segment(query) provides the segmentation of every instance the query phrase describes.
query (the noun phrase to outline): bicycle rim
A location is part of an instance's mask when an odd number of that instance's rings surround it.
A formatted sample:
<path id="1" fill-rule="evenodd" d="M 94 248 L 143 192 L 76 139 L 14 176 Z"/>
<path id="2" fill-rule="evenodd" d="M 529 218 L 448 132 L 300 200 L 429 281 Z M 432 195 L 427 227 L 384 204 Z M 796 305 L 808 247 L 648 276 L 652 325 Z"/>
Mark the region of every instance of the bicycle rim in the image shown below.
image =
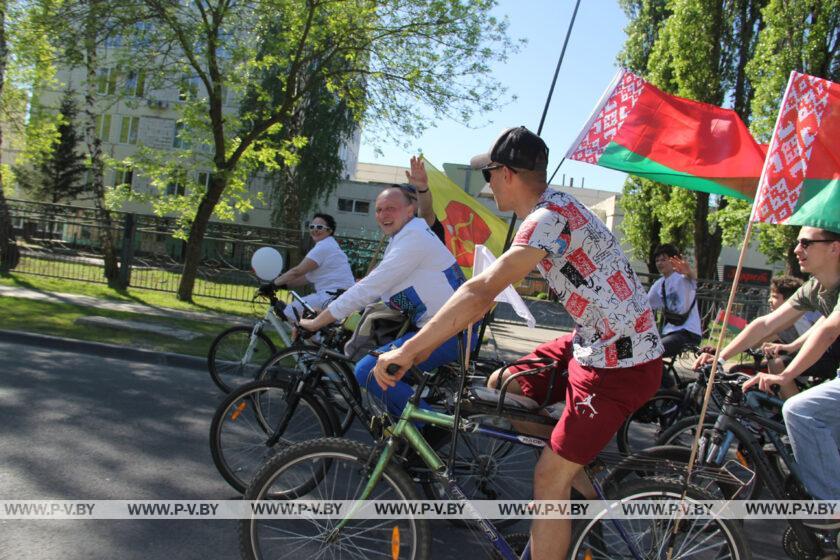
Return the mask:
<path id="1" fill-rule="evenodd" d="M 339 523 L 338 519 L 308 519 L 246 520 L 240 526 L 242 551 L 248 558 L 263 559 L 299 558 L 360 560 L 401 558 L 422 559 L 428 557 L 429 541 L 428 526 L 424 520 L 402 519 L 351 519 L 331 541 L 325 539 Z M 371 449 L 347 440 L 330 439 L 308 442 L 291 448 L 274 459 L 261 470 L 245 498 L 250 500 L 293 499 L 320 500 L 356 500 L 368 481 L 367 458 Z M 417 498 L 411 482 L 404 473 L 388 467 L 374 488 L 369 500 L 412 500 Z"/>

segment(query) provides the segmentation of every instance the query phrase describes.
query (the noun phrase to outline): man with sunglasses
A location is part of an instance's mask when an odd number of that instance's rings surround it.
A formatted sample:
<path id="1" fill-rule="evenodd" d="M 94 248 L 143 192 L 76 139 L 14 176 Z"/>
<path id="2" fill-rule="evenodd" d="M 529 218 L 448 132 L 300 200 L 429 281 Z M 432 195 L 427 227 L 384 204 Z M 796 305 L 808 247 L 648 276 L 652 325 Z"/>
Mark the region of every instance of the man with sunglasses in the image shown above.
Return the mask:
<path id="1" fill-rule="evenodd" d="M 329 292 L 343 291 L 353 285 L 355 281 L 348 258 L 339 246 L 334 237 L 336 222 L 332 215 L 317 212 L 309 223 L 310 236 L 315 245 L 297 265 L 276 278 L 273 283 L 278 286 L 296 287 L 313 284 L 314 292 L 301 298 L 311 307 L 316 310 L 322 310 L 332 297 Z M 286 305 L 284 313 L 291 322 L 296 322 L 295 309 L 299 318 L 304 308 L 295 300 L 291 305 Z"/>
<path id="2" fill-rule="evenodd" d="M 808 332 L 798 353 L 780 374 L 760 373 L 743 384 L 744 391 L 754 387 L 770 393 L 774 385 L 788 384 L 802 374 L 825 378 L 829 380 L 788 399 L 783 406 L 783 414 L 793 450 L 801 471 L 803 481 L 810 494 L 817 499 L 840 500 L 840 380 L 837 373 L 840 365 L 840 303 L 837 296 L 840 291 L 840 232 L 805 226 L 800 229 L 799 238 L 794 251 L 802 271 L 811 274 L 811 278 L 788 299 L 772 312 L 753 321 L 731 342 L 721 351 L 720 358 L 725 361 L 773 334 L 779 333 L 792 325 L 808 311 L 817 311 L 822 315 Z M 712 354 L 702 354 L 695 363 L 695 369 L 714 360 Z"/>
<path id="3" fill-rule="evenodd" d="M 316 331 L 376 301 L 385 301 L 393 308 L 403 311 L 411 320 L 411 326 L 406 334 L 379 350 L 384 351 L 393 344 L 399 346 L 412 337 L 435 313 L 466 279 L 454 257 L 431 230 L 425 220 L 417 217 L 417 198 L 401 185 L 393 185 L 383 190 L 376 198 L 375 205 L 376 220 L 381 229 L 390 239 L 378 266 L 330 304 L 314 319 L 300 321 L 300 327 L 308 331 Z M 386 403 L 392 414 L 399 415 L 413 392 L 410 385 L 402 383 L 385 396 L 370 373 L 377 359 L 369 355 L 356 362 L 355 375 L 361 386 Z M 458 337 L 450 336 L 420 365 L 424 370 L 429 371 L 458 358 Z M 418 176 L 423 164 L 418 158 L 412 158 L 412 174 Z"/>
<path id="4" fill-rule="evenodd" d="M 548 148 L 540 137 L 522 126 L 505 130 L 492 145 L 489 152 L 472 158 L 471 167 L 482 170 L 500 211 L 513 211 L 524 219 L 510 248 L 487 270 L 467 281 L 420 332 L 402 347 L 381 355 L 374 372 L 381 387 L 392 387 L 410 365 L 420 362 L 440 343 L 478 319 L 488 310 L 497 294 L 538 267 L 576 323 L 575 332 L 542 345 L 526 358 L 538 357 L 558 361 L 558 373 L 567 369 L 568 376 L 557 375 L 551 398 L 552 402 L 565 400 L 566 406 L 538 463 L 534 476 L 534 498 L 541 500 L 569 500 L 572 485 L 589 498 L 595 498 L 581 470 L 608 444 L 623 421 L 658 390 L 662 373 L 662 345 L 645 292 L 614 236 L 593 213 L 570 195 L 549 188 L 546 179 Z M 539 560 L 564 558 L 570 541 L 571 521 L 539 519 L 532 524 L 532 557 Z M 509 382 L 508 391 L 523 394 L 542 403 L 550 387 L 550 371 L 543 375 L 523 376 Z M 386 369 L 393 363 L 401 369 L 394 377 L 387 374 Z M 529 368 L 511 368 L 509 374 Z"/>

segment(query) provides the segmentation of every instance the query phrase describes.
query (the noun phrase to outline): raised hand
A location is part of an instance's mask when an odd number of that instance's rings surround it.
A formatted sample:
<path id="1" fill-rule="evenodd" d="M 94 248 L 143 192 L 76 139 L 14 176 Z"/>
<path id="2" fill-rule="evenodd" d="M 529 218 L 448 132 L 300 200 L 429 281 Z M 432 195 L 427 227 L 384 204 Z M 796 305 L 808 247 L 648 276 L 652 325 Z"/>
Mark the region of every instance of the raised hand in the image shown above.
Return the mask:
<path id="1" fill-rule="evenodd" d="M 408 183 L 420 190 L 426 190 L 428 187 L 428 179 L 422 158 L 419 156 L 412 156 L 410 162 L 410 170 L 405 172 Z"/>

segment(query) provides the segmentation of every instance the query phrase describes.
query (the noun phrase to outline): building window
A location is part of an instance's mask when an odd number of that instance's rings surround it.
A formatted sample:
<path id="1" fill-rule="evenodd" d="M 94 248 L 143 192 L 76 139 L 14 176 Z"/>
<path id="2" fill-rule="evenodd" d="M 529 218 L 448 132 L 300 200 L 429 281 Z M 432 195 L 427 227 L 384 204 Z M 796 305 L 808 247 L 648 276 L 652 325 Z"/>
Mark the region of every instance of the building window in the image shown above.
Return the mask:
<path id="1" fill-rule="evenodd" d="M 169 195 L 180 196 L 184 196 L 185 194 L 186 174 L 182 171 L 180 172 L 176 172 L 173 177 L 173 180 L 168 183 L 166 189 L 166 194 Z"/>
<path id="2" fill-rule="evenodd" d="M 137 143 L 137 137 L 139 125 L 139 117 L 133 117 L 123 116 L 121 121 L 120 138 L 120 143 L 133 145 Z"/>
<path id="3" fill-rule="evenodd" d="M 206 188 L 209 188 L 210 173 L 206 172 L 199 172 L 197 175 L 197 180 L 198 184 Z"/>
<path id="4" fill-rule="evenodd" d="M 197 98 L 198 91 L 197 78 L 187 76 L 183 76 L 179 83 L 179 100 L 185 101 Z"/>
<path id="5" fill-rule="evenodd" d="M 173 141 L 173 148 L 180 149 L 187 149 L 190 147 L 190 143 L 185 137 L 186 125 L 181 121 L 176 121 L 175 125 Z"/>
<path id="6" fill-rule="evenodd" d="M 101 95 L 113 95 L 116 91 L 117 73 L 116 68 L 102 68 L 97 71 L 97 92 Z"/>
<path id="7" fill-rule="evenodd" d="M 125 94 L 130 97 L 143 97 L 145 88 L 145 73 L 144 69 L 139 71 L 130 71 L 126 79 L 125 88 Z"/>
<path id="8" fill-rule="evenodd" d="M 103 142 L 110 142 L 111 115 L 107 114 L 102 115 L 98 115 L 96 118 L 96 134 L 99 139 Z"/>
<path id="9" fill-rule="evenodd" d="M 117 170 L 116 176 L 115 185 L 127 185 L 130 191 L 133 181 L 133 169 L 129 167 L 121 170 Z"/>
<path id="10" fill-rule="evenodd" d="M 343 198 L 338 198 L 338 211 L 351 212 L 361 214 L 369 214 L 370 202 L 368 201 L 359 200 Z"/>

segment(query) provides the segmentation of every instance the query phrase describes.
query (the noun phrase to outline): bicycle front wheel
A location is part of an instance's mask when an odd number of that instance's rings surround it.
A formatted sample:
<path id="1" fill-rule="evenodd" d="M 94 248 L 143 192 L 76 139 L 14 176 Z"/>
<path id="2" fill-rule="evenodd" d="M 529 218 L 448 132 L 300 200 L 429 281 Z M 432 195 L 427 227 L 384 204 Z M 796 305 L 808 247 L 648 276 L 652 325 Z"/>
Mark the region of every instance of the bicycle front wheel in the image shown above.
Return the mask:
<path id="1" fill-rule="evenodd" d="M 349 428 L 355 416 L 350 403 L 340 390 L 338 385 L 343 385 L 351 396 L 357 402 L 361 402 L 361 392 L 352 370 L 333 359 L 318 357 L 317 349 L 292 347 L 281 351 L 272 356 L 270 360 L 265 363 L 257 375 L 257 379 L 287 379 L 301 374 L 312 375 L 318 373 L 322 375 L 320 386 L 328 406 L 332 407 L 339 422 L 339 428 L 338 433 L 343 435 Z"/>
<path id="2" fill-rule="evenodd" d="M 243 559 L 278 559 L 282 558 L 384 560 L 394 558 L 424 560 L 430 557 L 431 538 L 427 521 L 420 519 L 351 519 L 336 535 L 332 532 L 340 520 L 300 517 L 292 519 L 242 519 L 239 526 L 240 548 Z M 288 448 L 276 456 L 257 473 L 245 496 L 245 500 L 357 500 L 368 483 L 374 462 L 370 460 L 374 452 L 372 448 L 349 440 L 331 438 L 300 443 Z M 370 494 L 368 500 L 419 500 L 412 481 L 402 469 L 392 464 L 386 468 Z"/>
<path id="3" fill-rule="evenodd" d="M 620 426 L 616 434 L 616 441 L 618 449 L 624 454 L 628 455 L 637 452 L 653 445 L 660 433 L 684 415 L 684 394 L 678 390 L 666 389 L 659 391 Z"/>
<path id="4" fill-rule="evenodd" d="M 211 422 L 210 433 L 210 444 L 213 461 L 223 478 L 240 493 L 244 493 L 249 482 L 260 467 L 280 450 L 294 443 L 334 435 L 335 419 L 311 395 L 301 394 L 294 410 L 289 410 L 289 386 L 284 380 L 252 382 L 232 392 L 218 407 Z M 277 442 L 271 445 L 273 437 L 281 421 L 291 412 L 285 428 Z"/>
<path id="5" fill-rule="evenodd" d="M 720 518 L 706 519 L 682 519 L 676 534 L 672 541 L 675 519 L 607 519 L 602 517 L 585 521 L 573 535 L 569 558 L 577 560 L 609 560 L 639 558 L 670 558 L 674 560 L 744 560 L 751 557 L 745 540 L 738 526 L 734 521 Z M 638 480 L 623 486 L 612 498 L 623 502 L 657 500 L 680 500 L 683 488 L 682 482 L 667 479 L 653 478 Z M 686 499 L 689 503 L 715 498 L 695 487 L 689 487 Z M 671 556 L 665 556 L 670 547 L 672 551 Z M 631 545 L 635 547 L 638 556 L 634 555 Z"/>
<path id="6" fill-rule="evenodd" d="M 239 325 L 230 328 L 219 334 L 211 344 L 208 354 L 208 369 L 212 380 L 223 392 L 228 393 L 237 387 L 254 380 L 261 367 L 276 351 L 276 347 L 269 337 L 262 332 L 258 332 L 253 341 L 251 339 L 253 327 Z M 246 357 L 250 348 L 250 357 Z"/>

